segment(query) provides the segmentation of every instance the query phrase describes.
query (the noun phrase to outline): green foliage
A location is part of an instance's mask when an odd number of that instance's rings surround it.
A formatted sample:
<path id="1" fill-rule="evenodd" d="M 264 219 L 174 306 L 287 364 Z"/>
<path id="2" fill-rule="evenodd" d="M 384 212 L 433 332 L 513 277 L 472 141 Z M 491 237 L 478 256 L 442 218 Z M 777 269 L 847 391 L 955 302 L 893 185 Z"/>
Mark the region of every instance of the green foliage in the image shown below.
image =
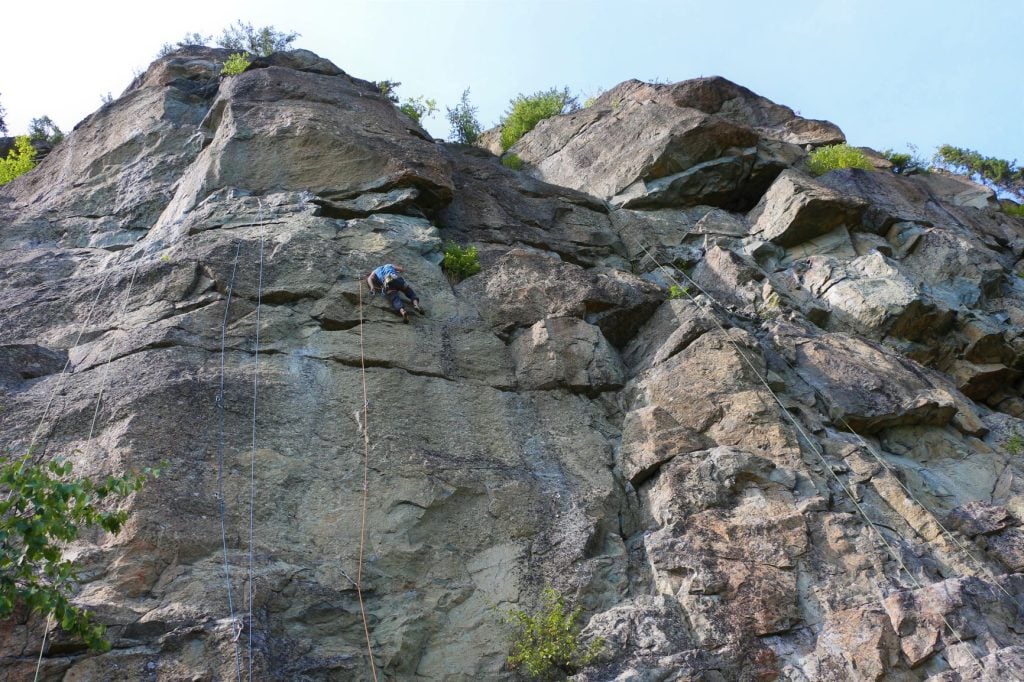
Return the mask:
<path id="1" fill-rule="evenodd" d="M 224 64 L 222 68 L 221 74 L 227 76 L 232 76 L 237 75 L 245 71 L 251 63 L 251 62 L 244 53 L 239 52 L 231 54 Z"/>
<path id="2" fill-rule="evenodd" d="M 4 118 L 6 114 L 6 111 L 0 103 L 0 135 L 6 135 L 8 129 Z"/>
<path id="3" fill-rule="evenodd" d="M 63 140 L 64 134 L 58 126 L 46 115 L 32 119 L 29 128 L 29 137 L 31 141 L 45 142 L 51 145 L 55 145 Z"/>
<path id="4" fill-rule="evenodd" d="M 688 295 L 689 291 L 689 287 L 681 287 L 678 285 L 674 284 L 669 287 L 669 293 L 668 298 L 671 300 L 679 299 L 683 298 Z"/>
<path id="5" fill-rule="evenodd" d="M 453 108 L 446 108 L 448 118 L 451 128 L 451 141 L 466 144 L 472 144 L 476 142 L 482 131 L 481 125 L 476 117 L 477 108 L 471 105 L 469 99 L 470 88 L 466 88 L 462 94 L 459 103 Z"/>
<path id="6" fill-rule="evenodd" d="M 840 144 L 820 147 L 811 152 L 809 156 L 809 164 L 811 172 L 815 175 L 822 175 L 833 170 L 848 168 L 857 168 L 871 171 L 873 167 L 870 161 L 862 151 L 844 143 Z"/>
<path id="7" fill-rule="evenodd" d="M 397 88 L 401 86 L 401 82 L 389 80 L 383 80 L 376 83 L 379 93 L 393 103 L 397 104 L 399 100 L 397 93 Z"/>
<path id="8" fill-rule="evenodd" d="M 28 136 L 18 136 L 15 141 L 15 146 L 8 154 L 7 159 L 0 159 L 0 185 L 5 184 L 35 167 L 36 163 L 35 159 L 36 151 Z"/>
<path id="9" fill-rule="evenodd" d="M 1024 205 L 1006 201 L 1001 204 L 1002 211 L 1006 214 L 1011 216 L 1024 218 Z"/>
<path id="10" fill-rule="evenodd" d="M 509 153 L 502 156 L 501 161 L 502 165 L 512 170 L 519 170 L 522 168 L 523 162 L 521 158 L 517 154 Z"/>
<path id="11" fill-rule="evenodd" d="M 164 43 L 157 52 L 157 59 L 166 56 L 177 49 L 189 46 L 204 46 L 210 44 L 213 39 L 213 35 L 203 35 L 196 32 L 191 32 L 186 34 L 183 38 L 174 44 L 168 43 Z"/>
<path id="12" fill-rule="evenodd" d="M 438 110 L 436 100 L 420 96 L 407 98 L 398 108 L 415 122 L 419 124 L 424 116 L 428 117 L 434 115 Z"/>
<path id="13" fill-rule="evenodd" d="M 506 619 L 516 628 L 508 661 L 511 668 L 522 670 L 529 678 L 549 680 L 576 673 L 580 668 L 593 662 L 603 646 L 603 640 L 597 639 L 585 648 L 581 640 L 579 620 L 582 609 L 578 607 L 571 609 L 566 605 L 564 597 L 552 587 L 546 587 L 542 595 L 543 603 L 538 613 L 530 614 L 520 610 L 511 610 Z"/>
<path id="14" fill-rule="evenodd" d="M 1024 437 L 1018 432 L 1016 432 L 1010 436 L 1004 444 L 1004 448 L 1006 452 L 1012 455 L 1019 455 L 1024 453 Z"/>
<path id="15" fill-rule="evenodd" d="M 928 161 L 918 155 L 918 148 L 914 145 L 908 143 L 909 153 L 899 153 L 895 152 L 891 149 L 887 149 L 882 152 L 882 156 L 892 164 L 891 170 L 894 174 L 907 175 L 916 173 L 927 172 L 929 165 Z"/>
<path id="16" fill-rule="evenodd" d="M 249 53 L 258 56 L 268 56 L 273 53 L 288 50 L 291 45 L 300 34 L 295 32 L 283 32 L 270 25 L 258 28 L 249 23 L 238 20 L 235 24 L 225 29 L 217 40 L 217 45 L 222 48 Z"/>
<path id="17" fill-rule="evenodd" d="M 560 90 L 554 88 L 544 91 L 540 91 L 528 96 L 521 94 L 511 100 L 509 108 L 500 122 L 501 129 L 501 145 L 503 151 L 508 149 L 517 141 L 536 126 L 543 119 L 577 110 L 579 106 L 567 87 Z"/>
<path id="18" fill-rule="evenodd" d="M 987 157 L 973 150 L 943 144 L 937 151 L 934 158 L 936 164 L 952 172 L 975 178 L 997 190 L 1024 198 L 1024 168 L 1018 167 L 1015 162 L 993 157 Z"/>
<path id="19" fill-rule="evenodd" d="M 126 511 L 104 511 L 103 508 L 142 488 L 148 475 L 156 476 L 159 472 L 147 470 L 144 474 L 109 478 L 98 484 L 86 479 L 71 478 L 72 464 L 55 461 L 45 464 L 33 464 L 28 455 L 6 462 L 0 469 L 0 610 L 0 619 L 9 618 L 19 603 L 43 615 L 52 615 L 65 631 L 81 637 L 90 648 L 104 650 L 111 648 L 104 638 L 105 626 L 93 622 L 89 613 L 71 604 L 68 598 L 77 580 L 75 565 L 63 556 L 60 545 L 77 539 L 81 528 L 94 526 L 116 534 L 127 519 Z"/>
<path id="20" fill-rule="evenodd" d="M 458 282 L 479 272 L 481 268 L 477 248 L 472 246 L 462 247 L 453 242 L 447 242 L 444 246 L 444 256 L 441 267 L 453 284 Z"/>

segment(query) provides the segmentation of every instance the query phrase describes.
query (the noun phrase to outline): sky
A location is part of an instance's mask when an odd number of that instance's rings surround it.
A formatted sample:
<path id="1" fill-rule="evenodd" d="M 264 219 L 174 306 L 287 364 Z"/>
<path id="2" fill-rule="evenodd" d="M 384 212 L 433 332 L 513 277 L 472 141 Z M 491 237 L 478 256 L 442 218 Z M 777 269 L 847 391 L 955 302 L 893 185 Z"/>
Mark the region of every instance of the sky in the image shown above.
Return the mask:
<path id="1" fill-rule="evenodd" d="M 914 143 L 929 158 L 938 145 L 948 143 L 1024 163 L 1024 91 L 1020 86 L 1024 55 L 1020 45 L 1023 3 L 1018 0 L 655 0 L 281 0 L 177 0 L 172 3 L 54 0 L 42 8 L 24 0 L 8 0 L 0 11 L 0 100 L 11 135 L 25 132 L 32 118 L 48 114 L 65 132 L 97 108 L 107 92 L 116 97 L 153 60 L 162 43 L 175 42 L 191 31 L 216 35 L 237 19 L 301 34 L 293 46 L 312 50 L 352 75 L 369 80 L 400 80 L 399 97 L 422 95 L 436 99 L 442 111 L 424 124 L 436 138 L 450 135 L 444 106 L 454 106 L 467 86 L 484 128 L 496 124 L 514 95 L 567 86 L 584 99 L 629 78 L 668 83 L 708 75 L 721 75 L 807 117 L 831 120 L 844 131 L 850 144 L 902 151 Z"/>

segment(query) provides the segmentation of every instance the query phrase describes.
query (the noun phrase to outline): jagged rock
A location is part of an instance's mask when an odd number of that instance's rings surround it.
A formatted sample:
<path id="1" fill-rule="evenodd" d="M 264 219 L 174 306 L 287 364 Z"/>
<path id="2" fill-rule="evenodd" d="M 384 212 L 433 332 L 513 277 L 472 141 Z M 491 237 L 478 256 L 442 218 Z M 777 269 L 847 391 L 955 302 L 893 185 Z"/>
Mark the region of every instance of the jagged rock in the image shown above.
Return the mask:
<path id="1" fill-rule="evenodd" d="M 801 152 L 796 145 L 829 143 L 843 140 L 842 133 L 831 123 L 801 119 L 791 111 L 722 78 L 702 78 L 664 86 L 628 81 L 599 96 L 592 106 L 567 115 L 546 119 L 512 147 L 540 178 L 599 196 L 630 207 L 682 206 L 700 204 L 749 206 L 784 167 L 794 162 Z"/>
<path id="2" fill-rule="evenodd" d="M 795 245 L 827 233 L 840 226 L 852 227 L 859 224 L 867 203 L 855 197 L 838 193 L 795 171 L 785 170 L 775 181 L 748 217 L 752 225 L 751 232 L 758 235 L 763 239 L 786 247 Z"/>
<path id="3" fill-rule="evenodd" d="M 190 47 L 159 59 L 123 95 L 85 120 L 31 172 L 0 189 L 0 436 L 11 453 L 33 448 L 42 461 L 65 457 L 89 479 L 160 464 L 163 474 L 123 502 L 129 521 L 117 536 L 85 534 L 66 548 L 82 575 L 74 600 L 108 626 L 114 649 L 96 654 L 52 626 L 42 658 L 41 679 L 223 679 L 235 676 L 236 622 L 227 608 L 226 577 L 236 599 L 253 586 L 253 677 L 289 679 L 368 679 L 367 629 L 381 679 L 508 680 L 506 609 L 531 608 L 546 583 L 572 597 L 608 648 L 576 680 L 973 679 L 976 656 L 992 679 L 1020 678 L 1024 482 L 1019 445 L 1024 339 L 1024 222 L 995 210 L 985 189 L 937 174 L 908 179 L 843 171 L 812 182 L 795 171 L 810 146 L 842 139 L 832 124 L 810 122 L 719 78 L 662 86 L 623 83 L 582 113 L 544 121 L 521 142 L 545 163 L 579 175 L 561 187 L 505 167 L 484 149 L 435 142 L 368 84 L 307 51 L 270 55 L 231 78 L 218 75 L 226 51 Z M 46 619 L 20 611 L 0 626 L 0 677 L 32 676 Z M 406 325 L 362 284 L 371 267 L 399 263 L 428 310 Z M 775 204 L 795 242 L 766 239 L 767 210 L 744 215 L 786 168 L 771 196 L 796 178 L 804 189 Z M 439 266 L 446 239 L 479 247 L 481 272 L 453 285 Z M 614 208 L 584 191 L 639 191 L 631 205 L 681 204 L 653 210 Z M 1000 386 L 973 367 L 956 389 L 961 363 L 1006 367 Z M 831 208 L 812 221 L 799 193 L 830 197 Z M 668 287 L 688 276 L 704 289 L 670 301 Z M 937 525 L 942 518 L 968 536 L 973 559 Z M 366 628 L 353 582 L 360 573 Z"/>
<path id="4" fill-rule="evenodd" d="M 483 297 L 483 311 L 501 333 L 508 333 L 518 326 L 530 326 L 547 317 L 575 317 L 597 325 L 613 345 L 620 346 L 627 342 L 639 326 L 654 312 L 663 295 L 656 286 L 621 271 L 589 271 L 540 252 L 513 248 L 480 275 L 466 281 L 462 287 L 467 295 Z"/>
<path id="5" fill-rule="evenodd" d="M 696 304 L 687 299 L 675 299 L 664 302 L 650 319 L 640 329 L 624 350 L 623 357 L 634 374 L 641 372 L 652 366 L 662 362 L 684 349 L 701 335 L 715 328 L 715 321 Z"/>
<path id="6" fill-rule="evenodd" d="M 621 387 L 625 382 L 625 371 L 616 351 L 603 336 L 599 328 L 575 318 L 556 318 L 541 320 L 514 338 L 511 344 L 511 352 L 515 361 L 517 382 L 522 389 L 547 389 L 562 386 L 574 391 L 599 392 Z"/>

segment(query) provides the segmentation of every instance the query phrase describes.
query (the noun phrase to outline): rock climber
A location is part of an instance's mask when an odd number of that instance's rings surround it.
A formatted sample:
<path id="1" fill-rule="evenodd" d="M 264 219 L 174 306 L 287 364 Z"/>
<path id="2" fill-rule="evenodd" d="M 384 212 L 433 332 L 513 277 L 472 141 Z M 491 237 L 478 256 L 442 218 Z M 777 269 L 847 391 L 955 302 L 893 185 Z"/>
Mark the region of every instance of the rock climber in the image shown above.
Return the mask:
<path id="1" fill-rule="evenodd" d="M 400 274 L 404 272 L 403 267 L 392 264 L 385 264 L 375 269 L 368 275 L 366 280 L 371 293 L 381 292 L 389 301 L 393 309 L 400 315 L 405 323 L 409 323 L 409 317 L 402 299 L 401 294 L 405 295 L 412 304 L 413 309 L 420 314 L 424 314 L 417 295 Z"/>

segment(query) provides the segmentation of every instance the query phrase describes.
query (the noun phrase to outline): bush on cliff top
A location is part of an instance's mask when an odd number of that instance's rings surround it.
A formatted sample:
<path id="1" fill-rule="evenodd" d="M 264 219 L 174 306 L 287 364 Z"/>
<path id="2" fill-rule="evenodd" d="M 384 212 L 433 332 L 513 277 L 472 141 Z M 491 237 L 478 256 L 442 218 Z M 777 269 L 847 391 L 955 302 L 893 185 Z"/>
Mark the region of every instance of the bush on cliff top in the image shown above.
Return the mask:
<path id="1" fill-rule="evenodd" d="M 244 53 L 239 52 L 231 54 L 222 67 L 221 75 L 232 76 L 240 74 L 246 70 L 251 63 Z"/>
<path id="2" fill-rule="evenodd" d="M 516 142 L 535 127 L 541 120 L 557 115 L 574 111 L 579 109 L 576 97 L 572 96 L 567 87 L 560 90 L 554 88 L 544 91 L 540 91 L 528 96 L 521 94 L 511 100 L 509 109 L 501 121 L 501 144 L 503 151 L 508 149 Z"/>
<path id="3" fill-rule="evenodd" d="M 458 143 L 467 144 L 474 144 L 482 133 L 482 128 L 476 116 L 477 108 L 471 105 L 469 98 L 470 89 L 468 87 L 462 94 L 459 103 L 453 108 L 446 108 L 448 118 L 451 128 L 451 140 Z"/>
<path id="4" fill-rule="evenodd" d="M 834 170 L 846 168 L 855 168 L 867 170 L 873 170 L 871 162 L 861 150 L 850 146 L 844 143 L 816 148 L 809 156 L 809 166 L 812 173 L 818 176 Z"/>

